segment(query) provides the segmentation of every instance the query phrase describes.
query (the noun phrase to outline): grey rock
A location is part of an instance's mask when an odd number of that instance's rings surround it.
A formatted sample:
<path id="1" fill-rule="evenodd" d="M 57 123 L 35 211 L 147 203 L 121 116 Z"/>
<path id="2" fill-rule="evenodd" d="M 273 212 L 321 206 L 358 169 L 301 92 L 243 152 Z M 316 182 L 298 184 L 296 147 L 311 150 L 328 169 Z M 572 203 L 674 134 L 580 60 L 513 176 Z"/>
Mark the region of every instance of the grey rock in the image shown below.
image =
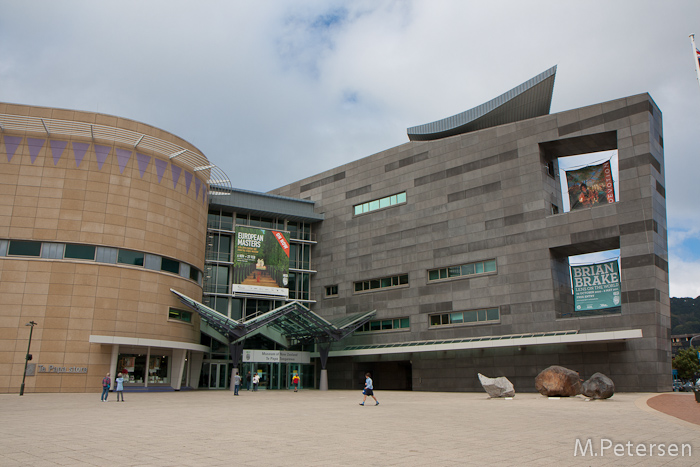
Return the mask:
<path id="1" fill-rule="evenodd" d="M 605 399 L 609 398 L 614 394 L 615 388 L 613 381 L 604 374 L 597 372 L 591 376 L 588 380 L 583 383 L 582 388 L 582 394 L 593 399 Z"/>
<path id="2" fill-rule="evenodd" d="M 483 388 L 492 398 L 503 397 L 513 397 L 515 394 L 514 385 L 505 377 L 489 378 L 479 373 L 478 377 Z"/>

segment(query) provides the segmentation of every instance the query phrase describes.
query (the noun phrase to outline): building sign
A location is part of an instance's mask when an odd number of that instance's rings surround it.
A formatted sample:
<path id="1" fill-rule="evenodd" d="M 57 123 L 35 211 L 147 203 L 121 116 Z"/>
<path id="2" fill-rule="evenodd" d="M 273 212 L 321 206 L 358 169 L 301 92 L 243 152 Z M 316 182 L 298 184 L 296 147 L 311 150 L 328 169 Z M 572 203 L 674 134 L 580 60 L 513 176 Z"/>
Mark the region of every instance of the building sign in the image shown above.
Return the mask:
<path id="1" fill-rule="evenodd" d="M 289 232 L 285 232 L 251 227 L 237 226 L 234 243 L 235 247 L 232 286 L 233 292 L 270 295 L 288 298 L 289 262 L 290 247 L 289 240 Z"/>
<path id="2" fill-rule="evenodd" d="M 51 365 L 46 366 L 39 364 L 37 367 L 37 373 L 44 373 L 67 374 L 87 374 L 87 367 L 62 367 Z"/>
<path id="3" fill-rule="evenodd" d="M 615 202 L 614 189 L 610 160 L 605 163 L 593 166 L 589 166 L 573 171 L 566 171 L 566 176 L 570 207 L 571 211 L 582 209 L 598 205 L 606 204 Z"/>
<path id="4" fill-rule="evenodd" d="M 293 363 L 310 364 L 310 352 L 294 351 L 264 350 L 243 349 L 242 362 L 251 363 Z"/>
<path id="5" fill-rule="evenodd" d="M 605 263 L 576 266 L 571 266 L 571 274 L 573 285 L 575 311 L 596 310 L 620 306 L 621 302 L 621 293 L 619 269 L 617 260 L 613 260 Z"/>

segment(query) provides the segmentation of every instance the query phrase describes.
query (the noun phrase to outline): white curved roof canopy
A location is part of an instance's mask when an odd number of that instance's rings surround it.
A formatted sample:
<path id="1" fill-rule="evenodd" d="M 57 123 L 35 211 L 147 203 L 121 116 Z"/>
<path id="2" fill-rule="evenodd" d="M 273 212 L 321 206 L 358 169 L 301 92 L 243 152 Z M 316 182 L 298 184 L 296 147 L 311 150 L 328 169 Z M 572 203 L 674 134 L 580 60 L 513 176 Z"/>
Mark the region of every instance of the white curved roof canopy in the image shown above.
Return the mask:
<path id="1" fill-rule="evenodd" d="M 407 129 L 409 140 L 414 141 L 425 141 L 434 140 L 540 116 L 549 114 L 556 72 L 555 66 L 488 102 L 456 115 L 437 121 L 413 127 Z"/>

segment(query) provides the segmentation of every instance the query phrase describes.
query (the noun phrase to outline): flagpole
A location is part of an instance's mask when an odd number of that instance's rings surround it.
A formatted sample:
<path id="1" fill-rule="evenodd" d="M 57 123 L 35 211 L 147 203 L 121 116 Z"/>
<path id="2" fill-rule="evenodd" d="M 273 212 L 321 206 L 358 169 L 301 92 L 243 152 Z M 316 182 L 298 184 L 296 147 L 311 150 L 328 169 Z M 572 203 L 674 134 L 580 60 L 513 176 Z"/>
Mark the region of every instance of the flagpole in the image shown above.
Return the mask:
<path id="1" fill-rule="evenodd" d="M 700 53 L 699 53 L 694 40 L 694 34 L 690 34 L 689 36 L 691 40 L 692 49 L 697 76 L 699 85 L 700 85 Z"/>

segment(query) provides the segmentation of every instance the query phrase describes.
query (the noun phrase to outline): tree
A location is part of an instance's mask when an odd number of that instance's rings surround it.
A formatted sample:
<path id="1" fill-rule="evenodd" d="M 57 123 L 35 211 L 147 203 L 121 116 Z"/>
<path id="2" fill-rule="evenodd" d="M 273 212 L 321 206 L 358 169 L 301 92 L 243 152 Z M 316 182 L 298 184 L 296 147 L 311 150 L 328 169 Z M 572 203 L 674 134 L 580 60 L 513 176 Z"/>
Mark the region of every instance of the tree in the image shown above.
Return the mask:
<path id="1" fill-rule="evenodd" d="M 690 348 L 679 351 L 673 360 L 672 365 L 673 368 L 678 370 L 678 376 L 682 379 L 687 380 L 694 379 L 696 374 L 700 371 L 700 362 L 698 358 L 698 349 L 691 346 Z"/>

